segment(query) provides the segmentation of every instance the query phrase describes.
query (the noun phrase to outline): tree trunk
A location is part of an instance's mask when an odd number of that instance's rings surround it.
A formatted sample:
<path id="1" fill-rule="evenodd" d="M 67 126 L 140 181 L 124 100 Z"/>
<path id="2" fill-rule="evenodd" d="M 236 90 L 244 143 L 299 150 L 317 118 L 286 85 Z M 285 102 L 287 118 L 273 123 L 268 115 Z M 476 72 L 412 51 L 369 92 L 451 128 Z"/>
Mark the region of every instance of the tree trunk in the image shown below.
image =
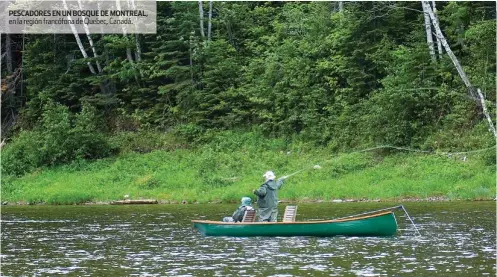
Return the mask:
<path id="1" fill-rule="evenodd" d="M 90 31 L 87 24 L 83 23 L 84 27 L 89 43 L 95 58 L 98 59 L 98 56 L 92 39 L 90 33 Z M 99 74 L 102 74 L 103 71 L 101 66 L 98 60 L 95 60 Z M 81 2 L 81 0 L 78 0 L 78 4 L 81 10 L 83 10 L 83 6 Z M 82 15 L 81 17 L 84 22 L 84 18 Z"/>
<path id="2" fill-rule="evenodd" d="M 135 35 L 136 50 L 135 57 L 136 55 L 136 59 L 139 63 L 141 60 L 141 55 L 142 53 L 140 43 L 139 35 L 138 33 L 136 34 Z"/>
<path id="3" fill-rule="evenodd" d="M 200 30 L 201 36 L 203 39 L 205 36 L 203 24 L 203 12 L 202 1 L 198 1 L 199 7 L 200 26 Z"/>
<path id="4" fill-rule="evenodd" d="M 339 1 L 338 5 L 339 3 L 339 12 L 343 12 L 344 8 L 344 4 L 343 1 Z"/>
<path id="5" fill-rule="evenodd" d="M 75 27 L 74 24 L 69 23 L 71 29 L 73 34 L 74 35 L 79 48 L 84 58 L 88 59 L 88 56 L 86 52 Z M 89 68 L 91 72 L 91 73 L 96 74 L 96 72 L 93 66 L 90 62 L 87 62 Z M 63 3 L 66 10 L 69 10 L 67 5 L 66 0 L 63 0 Z M 72 19 L 70 15 L 67 16 L 67 17 L 69 21 L 72 21 Z"/>
<path id="6" fill-rule="evenodd" d="M 213 1 L 211 0 L 209 2 L 209 6 L 208 23 L 208 41 L 211 41 L 211 29 L 212 25 L 211 23 L 212 15 L 212 11 Z"/>
<path id="7" fill-rule="evenodd" d="M 441 59 L 443 54 L 442 45 L 440 39 L 436 36 L 438 52 L 438 56 L 440 60 Z M 436 2 L 432 0 L 433 11 L 435 15 L 436 14 L 437 14 L 436 6 Z M 437 21 L 438 25 L 441 25 L 438 23 Z M 439 19 L 437 18 L 436 18 L 437 20 Z"/>
<path id="8" fill-rule="evenodd" d="M 226 30 L 228 35 L 228 38 L 230 43 L 237 52 L 238 50 L 235 44 L 233 35 L 230 22 L 229 21 L 225 19 Z"/>
<path id="9" fill-rule="evenodd" d="M 425 29 L 427 42 L 431 59 L 435 64 L 436 60 L 436 55 L 434 47 L 433 39 L 432 35 L 431 22 L 430 17 L 425 9 L 427 8 L 426 5 L 423 5 L 424 17 Z"/>
<path id="10" fill-rule="evenodd" d="M 134 64 L 134 61 L 131 49 L 129 48 L 130 47 L 126 48 L 126 53 L 128 61 L 132 64 Z"/>
<path id="11" fill-rule="evenodd" d="M 131 49 L 128 46 L 126 49 L 126 53 L 127 59 L 131 64 L 134 64 L 134 61 Z M 120 11 L 121 11 L 121 9 L 120 0 L 116 0 L 116 9 Z M 124 26 L 125 25 L 122 25 L 123 35 L 127 40 L 127 37 L 128 39 L 126 30 Z M 121 16 L 118 17 L 121 19 Z"/>
<path id="12" fill-rule="evenodd" d="M 436 32 L 437 37 L 441 42 L 456 68 L 461 78 L 466 86 L 471 97 L 475 99 L 480 101 L 483 112 L 486 117 L 490 127 L 489 128 L 493 133 L 496 138 L 497 134 L 495 130 L 495 127 L 488 113 L 485 102 L 484 97 L 480 89 L 477 89 L 476 95 L 473 87 L 469 79 L 465 73 L 457 58 L 453 53 L 444 36 L 441 30 L 436 17 L 428 3 L 422 0 L 423 10 L 428 13 L 431 19 Z"/>
<path id="13" fill-rule="evenodd" d="M 486 107 L 484 97 L 480 89 L 478 87 L 477 92 L 477 93 L 481 102 L 482 109 L 485 116 L 489 124 L 489 128 L 491 132 L 492 131 L 495 137 L 497 137 L 497 133 L 494 125 Z"/>
<path id="14" fill-rule="evenodd" d="M 101 13 L 101 8 L 100 1 L 97 1 L 97 7 L 99 16 Z M 103 36 L 104 35 L 103 24 L 99 24 L 100 26 L 100 34 Z"/>
<path id="15" fill-rule="evenodd" d="M 14 75 L 12 55 L 12 43 L 11 36 L 10 34 L 6 34 L 5 56 L 6 68 L 7 72 L 6 81 L 7 92 L 10 94 L 15 94 L 16 80 L 16 79 Z"/>
<path id="16" fill-rule="evenodd" d="M 432 10 L 428 3 L 424 1 L 422 1 L 424 11 L 427 12 L 431 19 L 433 25 L 435 29 L 437 38 L 440 39 L 441 42 L 456 68 L 462 80 L 469 90 L 469 94 L 474 98 L 476 98 L 472 88 L 473 88 L 469 80 L 461 66 L 458 60 L 453 53 L 444 36 L 441 30 L 435 15 Z"/>
<path id="17" fill-rule="evenodd" d="M 194 81 L 193 68 L 192 51 L 192 43 L 191 41 L 192 39 L 190 35 L 189 44 L 189 60 L 190 70 L 192 86 L 194 86 L 195 82 Z"/>
<path id="18" fill-rule="evenodd" d="M 141 56 L 142 52 L 141 49 L 139 33 L 138 34 L 136 25 L 134 26 L 135 30 L 135 43 L 136 47 L 135 58 L 137 62 L 140 62 L 141 60 Z M 131 8 L 134 10 L 136 10 L 135 0 L 131 0 Z"/>
<path id="19" fill-rule="evenodd" d="M 9 75 L 13 73 L 12 58 L 12 41 L 10 35 L 11 34 L 6 34 L 6 46 L 5 58 L 7 74 Z"/>

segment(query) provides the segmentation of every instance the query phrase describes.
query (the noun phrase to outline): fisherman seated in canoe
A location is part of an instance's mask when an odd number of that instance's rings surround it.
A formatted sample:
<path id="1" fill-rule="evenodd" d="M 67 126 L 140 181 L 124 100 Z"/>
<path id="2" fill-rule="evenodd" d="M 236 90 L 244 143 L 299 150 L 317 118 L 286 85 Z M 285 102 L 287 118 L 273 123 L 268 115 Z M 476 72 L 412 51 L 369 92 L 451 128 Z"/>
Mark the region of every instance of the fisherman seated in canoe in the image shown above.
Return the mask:
<path id="1" fill-rule="evenodd" d="M 247 197 L 242 197 L 241 202 L 241 206 L 235 211 L 231 217 L 225 217 L 223 218 L 223 222 L 241 222 L 243 219 L 246 210 L 255 210 L 252 206 L 252 202 L 251 198 Z"/>

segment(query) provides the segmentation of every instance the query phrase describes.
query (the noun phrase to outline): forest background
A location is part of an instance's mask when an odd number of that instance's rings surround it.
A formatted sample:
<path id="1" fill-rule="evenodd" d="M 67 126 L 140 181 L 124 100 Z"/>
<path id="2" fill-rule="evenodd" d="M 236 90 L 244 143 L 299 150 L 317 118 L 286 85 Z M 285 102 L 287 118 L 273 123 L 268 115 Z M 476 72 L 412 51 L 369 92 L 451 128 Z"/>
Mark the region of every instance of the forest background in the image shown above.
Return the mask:
<path id="1" fill-rule="evenodd" d="M 440 199 L 495 199 L 495 136 L 487 120 L 495 122 L 496 80 L 496 2 L 427 2 L 437 22 L 423 12 L 422 2 L 339 2 L 157 2 L 157 35 L 60 34 L 46 35 L 2 35 L 2 179 L 1 194 L 3 202 L 65 204 L 115 200 L 126 194 L 134 198 L 154 198 L 166 202 L 236 202 L 261 184 L 264 171 L 271 169 L 279 176 L 306 169 L 288 180 L 280 195 L 282 199 L 297 201 L 317 201 L 339 199 L 371 200 Z M 436 30 L 436 23 L 472 86 L 464 81 Z M 311 170 L 314 164 L 320 164 L 321 170 Z"/>

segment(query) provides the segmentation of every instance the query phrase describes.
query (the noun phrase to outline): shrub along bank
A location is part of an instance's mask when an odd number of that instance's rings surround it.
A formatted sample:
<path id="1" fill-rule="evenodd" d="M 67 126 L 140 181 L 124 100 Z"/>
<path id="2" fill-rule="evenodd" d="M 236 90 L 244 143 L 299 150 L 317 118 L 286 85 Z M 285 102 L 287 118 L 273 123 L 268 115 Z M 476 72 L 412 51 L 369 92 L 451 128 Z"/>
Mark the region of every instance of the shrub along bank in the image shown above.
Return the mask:
<path id="1" fill-rule="evenodd" d="M 113 139 L 126 143 L 128 150 L 115 157 L 90 161 L 79 159 L 69 164 L 38 169 L 22 176 L 3 175 L 1 191 L 2 201 L 32 203 L 65 204 L 117 200 L 128 194 L 131 199 L 148 198 L 181 202 L 238 202 L 242 196 L 253 196 L 251 192 L 263 182 L 262 174 L 267 170 L 274 170 L 278 177 L 288 175 L 301 169 L 305 170 L 289 178 L 280 192 L 280 199 L 296 201 L 330 200 L 334 199 L 397 200 L 408 198 L 442 197 L 453 200 L 460 199 L 494 199 L 496 192 L 495 167 L 495 149 L 478 153 L 462 155 L 430 154 L 383 149 L 365 152 L 337 153 L 328 148 L 299 143 L 289 143 L 283 139 L 268 139 L 256 132 L 243 132 L 227 131 L 211 137 L 195 148 L 186 148 L 174 143 L 172 138 L 151 133 L 149 140 L 143 138 L 143 134 L 137 136 L 121 134 Z M 320 164 L 321 169 L 312 169 L 315 164 Z M 136 140 L 146 141 L 149 145 L 142 143 Z"/>

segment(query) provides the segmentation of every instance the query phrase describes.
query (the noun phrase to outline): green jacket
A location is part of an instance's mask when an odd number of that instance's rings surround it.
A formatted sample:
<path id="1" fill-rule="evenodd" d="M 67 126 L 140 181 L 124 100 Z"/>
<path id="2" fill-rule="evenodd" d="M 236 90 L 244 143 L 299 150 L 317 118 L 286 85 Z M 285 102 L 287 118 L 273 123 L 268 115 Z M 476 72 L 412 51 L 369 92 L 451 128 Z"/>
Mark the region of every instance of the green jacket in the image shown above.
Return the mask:
<path id="1" fill-rule="evenodd" d="M 253 207 L 249 206 L 245 206 L 241 205 L 233 214 L 232 217 L 234 222 L 241 222 L 243 219 L 246 209 L 253 210 Z"/>
<path id="2" fill-rule="evenodd" d="M 276 181 L 270 180 L 262 184 L 260 188 L 254 191 L 254 193 L 257 197 L 257 204 L 259 208 L 272 208 L 277 207 L 278 203 L 278 191 L 283 184 L 284 179 L 281 179 Z"/>

